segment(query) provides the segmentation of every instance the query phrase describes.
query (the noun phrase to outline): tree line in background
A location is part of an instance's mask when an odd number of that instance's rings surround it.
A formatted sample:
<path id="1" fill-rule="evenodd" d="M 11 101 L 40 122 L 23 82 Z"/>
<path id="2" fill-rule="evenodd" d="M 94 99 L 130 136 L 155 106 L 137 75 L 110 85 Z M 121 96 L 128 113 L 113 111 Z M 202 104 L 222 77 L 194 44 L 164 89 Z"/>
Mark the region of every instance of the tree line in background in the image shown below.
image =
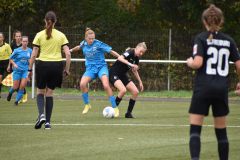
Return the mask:
<path id="1" fill-rule="evenodd" d="M 147 53 L 143 58 L 146 59 L 168 59 L 168 54 L 169 32 L 171 27 L 172 37 L 171 59 L 183 60 L 191 55 L 193 37 L 203 29 L 201 18 L 202 11 L 212 2 L 223 10 L 225 18 L 225 24 L 222 30 L 231 35 L 240 47 L 240 32 L 239 28 L 240 20 L 240 1 L 212 0 L 201 0 L 197 1 L 189 0 L 10 0 L 1 0 L 0 7 L 0 31 L 11 25 L 13 30 L 15 29 L 22 30 L 26 35 L 31 34 L 30 37 L 34 37 L 36 33 L 44 27 L 44 16 L 47 11 L 52 10 L 57 14 L 58 20 L 56 26 L 66 34 L 71 44 L 71 47 L 77 45 L 80 40 L 84 38 L 84 31 L 86 27 L 90 27 L 95 30 L 98 38 L 111 45 L 114 49 L 120 53 L 128 46 L 133 47 L 139 42 L 146 41 L 149 49 Z M 146 83 L 148 90 L 157 90 L 166 89 L 166 76 L 170 71 L 173 89 L 190 89 L 192 85 L 192 78 L 194 73 L 184 65 L 178 65 L 174 64 L 168 65 L 153 65 L 143 64 L 141 71 L 144 83 Z M 67 82 L 67 86 L 72 86 L 79 77 L 78 71 L 73 71 L 72 77 L 74 78 Z M 233 81 L 236 77 L 231 77 Z"/>

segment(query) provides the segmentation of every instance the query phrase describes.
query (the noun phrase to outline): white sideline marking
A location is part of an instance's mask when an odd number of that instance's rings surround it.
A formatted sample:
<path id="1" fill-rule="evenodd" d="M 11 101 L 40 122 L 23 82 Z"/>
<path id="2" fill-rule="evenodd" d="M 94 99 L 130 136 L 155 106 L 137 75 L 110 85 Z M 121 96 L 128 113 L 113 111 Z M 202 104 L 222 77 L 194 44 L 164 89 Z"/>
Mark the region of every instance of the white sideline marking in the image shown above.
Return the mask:
<path id="1" fill-rule="evenodd" d="M 166 124 L 86 124 L 82 123 L 70 124 L 62 124 L 58 123 L 56 124 L 51 124 L 54 126 L 132 126 L 149 127 L 189 127 L 189 125 L 182 125 Z M 36 124 L 28 123 L 24 123 L 22 124 L 0 124 L 0 126 L 29 126 L 34 125 Z M 230 126 L 226 126 L 229 128 L 240 128 L 240 126 L 234 125 Z M 202 125 L 205 127 L 215 127 L 212 125 Z"/>

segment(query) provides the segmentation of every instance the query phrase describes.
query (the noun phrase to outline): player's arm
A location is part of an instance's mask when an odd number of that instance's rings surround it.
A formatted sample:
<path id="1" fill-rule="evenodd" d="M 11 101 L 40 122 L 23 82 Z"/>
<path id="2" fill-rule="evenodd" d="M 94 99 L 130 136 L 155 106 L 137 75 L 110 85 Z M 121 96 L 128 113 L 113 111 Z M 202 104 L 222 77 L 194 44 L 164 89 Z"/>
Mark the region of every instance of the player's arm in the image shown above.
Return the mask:
<path id="1" fill-rule="evenodd" d="M 30 61 L 29 62 L 29 71 L 32 71 L 32 68 L 37 56 L 38 56 L 39 51 L 39 47 L 35 46 L 34 45 L 33 49 Z"/>
<path id="2" fill-rule="evenodd" d="M 111 49 L 110 54 L 117 58 L 120 56 L 116 51 L 112 50 Z"/>
<path id="3" fill-rule="evenodd" d="M 80 50 L 80 46 L 76 46 L 68 51 L 70 51 L 70 53 L 72 53 L 76 52 Z"/>
<path id="4" fill-rule="evenodd" d="M 203 63 L 203 57 L 197 55 L 193 58 L 191 57 L 187 59 L 187 64 L 190 68 L 195 69 L 200 69 L 198 68 L 202 67 Z"/>
<path id="5" fill-rule="evenodd" d="M 144 87 L 141 79 L 137 70 L 132 69 L 132 71 L 134 75 L 138 81 L 139 83 L 140 91 L 143 91 L 144 89 Z"/>
<path id="6" fill-rule="evenodd" d="M 11 70 L 11 65 L 10 60 L 7 68 L 7 72 L 10 72 Z M 12 50 L 10 46 L 8 49 L 9 54 L 10 53 L 12 53 Z"/>
<path id="7" fill-rule="evenodd" d="M 64 45 L 63 48 L 66 58 L 66 64 L 64 72 L 68 75 L 70 74 L 70 70 L 69 72 L 70 68 L 71 58 L 71 54 L 68 46 L 66 45 Z"/>
<path id="8" fill-rule="evenodd" d="M 236 94 L 240 96 L 240 60 L 239 60 L 235 62 L 236 69 L 238 76 L 238 78 L 239 82 L 237 84 L 236 89 L 235 93 L 236 91 Z"/>
<path id="9" fill-rule="evenodd" d="M 123 55 L 122 55 L 117 58 L 120 62 L 121 62 L 127 65 L 135 70 L 138 70 L 138 65 L 130 63 L 129 61 L 128 63 L 128 59 L 127 61 Z"/>

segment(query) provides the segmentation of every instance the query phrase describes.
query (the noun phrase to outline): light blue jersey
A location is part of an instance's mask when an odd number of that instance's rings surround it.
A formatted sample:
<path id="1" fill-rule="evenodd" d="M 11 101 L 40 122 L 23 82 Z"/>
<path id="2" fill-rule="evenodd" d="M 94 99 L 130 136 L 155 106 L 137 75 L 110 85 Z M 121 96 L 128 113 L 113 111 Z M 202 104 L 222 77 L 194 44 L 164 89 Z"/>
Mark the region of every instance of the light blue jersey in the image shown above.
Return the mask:
<path id="1" fill-rule="evenodd" d="M 91 65 L 102 65 L 106 64 L 105 58 L 104 54 L 106 53 L 110 53 L 110 52 L 112 49 L 112 47 L 100 41 L 95 39 L 91 45 L 88 45 L 88 44 L 85 40 L 80 43 L 80 47 L 82 50 L 86 60 L 85 63 L 86 66 Z"/>
<path id="2" fill-rule="evenodd" d="M 28 71 L 29 59 L 31 58 L 32 50 L 31 48 L 27 48 L 26 50 L 23 50 L 22 47 L 21 47 L 14 49 L 14 50 L 11 56 L 10 55 L 10 59 L 14 61 L 18 67 L 19 68 L 13 68 L 13 71 Z"/>

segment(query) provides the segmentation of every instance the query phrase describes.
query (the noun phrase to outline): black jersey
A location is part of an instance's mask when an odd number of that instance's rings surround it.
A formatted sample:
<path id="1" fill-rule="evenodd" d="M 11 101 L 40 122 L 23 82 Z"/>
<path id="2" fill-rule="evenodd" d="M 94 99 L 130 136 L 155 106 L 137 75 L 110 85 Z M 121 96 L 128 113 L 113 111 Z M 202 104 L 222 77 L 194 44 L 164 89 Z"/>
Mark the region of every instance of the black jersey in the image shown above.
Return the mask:
<path id="1" fill-rule="evenodd" d="M 220 89 L 220 90 L 228 88 L 229 61 L 235 62 L 236 61 L 240 59 L 240 56 L 238 50 L 234 41 L 231 37 L 221 32 L 217 32 L 213 33 L 213 37 L 210 41 L 208 38 L 211 33 L 212 32 L 203 32 L 196 36 L 196 37 L 194 41 L 193 54 L 194 57 L 199 56 L 203 57 L 203 63 L 202 67 L 197 70 L 197 75 L 195 79 L 195 89 L 199 87 L 203 87 L 209 90 L 216 90 Z"/>
<path id="2" fill-rule="evenodd" d="M 15 41 L 14 40 L 11 44 L 11 47 L 12 51 L 15 51 L 13 50 L 22 46 L 21 42 L 20 45 L 17 45 Z"/>
<path id="3" fill-rule="evenodd" d="M 113 65 L 111 68 L 111 72 L 112 71 L 119 74 L 126 74 L 129 70 L 131 67 L 126 64 L 121 62 L 118 59 Z M 127 61 L 133 64 L 134 64 L 138 65 L 139 63 L 139 59 L 136 55 L 135 57 L 135 51 L 134 49 L 130 49 L 128 50 L 124 53 L 122 54 Z"/>

